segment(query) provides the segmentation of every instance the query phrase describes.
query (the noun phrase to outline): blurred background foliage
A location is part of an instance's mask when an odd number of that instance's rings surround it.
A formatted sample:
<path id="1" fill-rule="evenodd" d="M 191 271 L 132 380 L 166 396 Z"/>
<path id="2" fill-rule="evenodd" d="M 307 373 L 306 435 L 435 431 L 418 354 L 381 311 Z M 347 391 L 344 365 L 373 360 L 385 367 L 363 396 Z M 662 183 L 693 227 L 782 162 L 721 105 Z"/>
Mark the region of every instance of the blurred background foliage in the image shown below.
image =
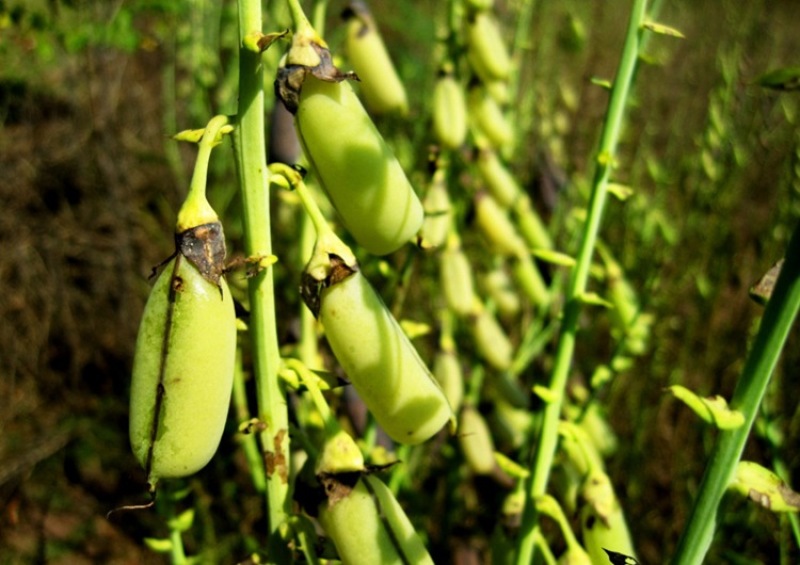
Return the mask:
<path id="1" fill-rule="evenodd" d="M 174 215 L 188 184 L 194 151 L 168 139 L 177 130 L 202 127 L 213 113 L 232 113 L 236 106 L 236 3 L 232 0 L 0 0 L 0 422 L 0 563 L 142 563 L 162 560 L 143 546 L 142 537 L 164 534 L 159 518 L 146 512 L 105 519 L 109 509 L 137 500 L 145 490 L 144 478 L 127 445 L 127 396 L 132 352 L 151 267 L 171 253 Z M 670 554 L 685 519 L 713 437 L 686 408 L 662 393 L 665 386 L 681 383 L 703 394 L 731 394 L 761 307 L 748 299 L 747 289 L 780 257 L 800 213 L 800 96 L 766 90 L 753 83 L 767 70 L 798 64 L 800 15 L 796 1 L 664 1 L 659 20 L 681 30 L 687 39 L 653 38 L 640 68 L 615 180 L 635 189 L 628 202 L 610 204 L 601 234 L 654 319 L 650 351 L 622 371 L 602 396 L 621 445 L 608 464 L 644 563 L 660 563 Z M 574 211 L 585 203 L 592 152 L 608 96 L 591 78 L 612 79 L 629 10 L 628 2 L 498 0 L 498 12 L 521 65 L 514 111 L 520 139 L 511 160 L 514 171 L 548 218 L 560 250 L 574 251 L 579 230 Z M 402 0 L 373 3 L 373 10 L 411 96 L 409 119 L 381 123 L 422 189 L 429 132 L 439 2 Z M 212 548 L 220 562 L 241 561 L 263 544 L 263 512 L 230 433 L 212 464 L 190 481 L 200 516 L 186 543 L 191 548 Z M 767 464 L 782 460 L 794 487 L 800 485 L 800 454 L 791 448 L 800 436 L 800 336 L 794 331 L 745 457 Z M 755 563 L 798 562 L 783 520 L 738 500 L 727 506 L 710 562 Z M 276 196 L 275 248 L 282 260 L 276 269 L 282 335 L 290 342 L 296 332 L 298 269 L 295 213 Z M 226 220 L 230 254 L 241 254 L 232 153 L 224 144 L 212 159 L 211 198 Z M 574 370 L 585 378 L 612 353 L 606 317 L 587 310 Z M 434 539 L 434 557 L 464 555 L 458 548 L 482 545 L 490 515 L 462 525 L 458 539 Z M 269 2 L 266 32 L 289 27 L 282 2 Z M 326 36 L 335 52 L 341 38 L 337 2 L 331 2 Z M 523 5 L 533 10 L 531 29 L 516 29 Z M 282 46 L 264 55 L 268 68 L 275 69 Z"/>

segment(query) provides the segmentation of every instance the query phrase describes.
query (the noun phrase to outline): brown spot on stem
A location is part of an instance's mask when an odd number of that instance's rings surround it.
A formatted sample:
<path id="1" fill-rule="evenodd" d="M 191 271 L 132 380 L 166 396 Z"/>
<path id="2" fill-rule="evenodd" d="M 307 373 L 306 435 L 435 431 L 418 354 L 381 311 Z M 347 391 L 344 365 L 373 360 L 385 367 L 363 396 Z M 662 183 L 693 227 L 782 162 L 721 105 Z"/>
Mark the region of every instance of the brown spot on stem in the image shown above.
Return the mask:
<path id="1" fill-rule="evenodd" d="M 285 451 L 283 447 L 283 442 L 288 432 L 285 428 L 278 431 L 273 438 L 273 443 L 274 451 L 266 450 L 264 454 L 265 465 L 268 478 L 271 478 L 276 472 L 282 483 L 287 485 L 288 481 L 288 462 Z"/>

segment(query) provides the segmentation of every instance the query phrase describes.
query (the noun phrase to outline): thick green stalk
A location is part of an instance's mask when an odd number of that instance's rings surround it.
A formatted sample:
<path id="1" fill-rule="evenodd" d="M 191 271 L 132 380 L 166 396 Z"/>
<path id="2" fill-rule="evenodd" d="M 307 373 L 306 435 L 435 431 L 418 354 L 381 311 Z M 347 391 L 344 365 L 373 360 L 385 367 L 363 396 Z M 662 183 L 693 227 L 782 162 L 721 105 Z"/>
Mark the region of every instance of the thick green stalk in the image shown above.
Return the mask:
<path id="1" fill-rule="evenodd" d="M 267 496 L 270 562 L 288 562 L 288 551 L 279 534 L 290 515 L 290 507 L 288 415 L 285 392 L 278 376 L 280 357 L 276 325 L 272 266 L 265 266 L 248 279 L 250 314 L 249 329 L 252 346 L 253 367 L 257 390 L 258 417 L 266 426 L 260 436 L 267 477 Z M 239 0 L 239 104 L 234 139 L 242 199 L 245 250 L 249 260 L 259 263 L 260 259 L 269 257 L 272 253 L 269 198 L 269 174 L 266 163 L 266 150 L 264 122 L 264 85 L 261 55 L 244 47 L 243 39 L 249 34 L 262 31 L 261 0 Z"/>
<path id="2" fill-rule="evenodd" d="M 735 430 L 725 431 L 720 430 L 715 447 L 703 477 L 693 509 L 679 542 L 672 563 L 681 565 L 702 563 L 714 536 L 718 507 L 735 471 L 759 408 L 760 404 L 789 332 L 800 308 L 800 225 L 797 225 L 789 245 L 782 270 L 771 297 L 768 302 L 756 336 L 730 403 L 731 408 L 740 411 L 745 417 L 745 424 Z"/>
<path id="3" fill-rule="evenodd" d="M 561 333 L 549 387 L 554 397 L 546 406 L 533 457 L 533 472 L 528 480 L 528 493 L 523 518 L 517 563 L 526 565 L 532 562 L 535 549 L 535 539 L 539 531 L 538 516 L 534 501 L 545 494 L 557 444 L 558 426 L 565 388 L 573 357 L 582 296 L 585 292 L 592 258 L 607 195 L 607 186 L 613 165 L 629 92 L 638 60 L 643 32 L 642 24 L 645 16 L 646 0 L 635 0 L 633 6 L 618 71 L 613 85 L 599 146 L 588 213 L 576 265 L 572 272 L 567 292 Z"/>

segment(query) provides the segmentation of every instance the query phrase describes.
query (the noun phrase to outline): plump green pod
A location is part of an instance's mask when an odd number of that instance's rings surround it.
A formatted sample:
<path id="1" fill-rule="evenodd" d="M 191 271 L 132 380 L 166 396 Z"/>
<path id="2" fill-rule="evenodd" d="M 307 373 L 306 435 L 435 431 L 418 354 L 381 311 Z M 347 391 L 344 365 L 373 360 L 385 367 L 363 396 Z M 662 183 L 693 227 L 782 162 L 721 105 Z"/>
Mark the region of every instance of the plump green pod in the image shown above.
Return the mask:
<path id="1" fill-rule="evenodd" d="M 231 393 L 236 345 L 236 328 L 233 302 L 225 280 L 221 278 L 218 286 L 208 280 L 181 254 L 168 263 L 158 278 L 149 296 L 139 330 L 134 358 L 130 408 L 130 439 L 135 457 L 148 473 L 148 480 L 153 488 L 159 478 L 184 477 L 206 466 L 218 447 L 225 425 Z"/>
<path id="2" fill-rule="evenodd" d="M 478 352 L 483 359 L 496 369 L 501 370 L 507 370 L 511 366 L 513 354 L 513 347 L 504 331 L 492 313 L 481 307 L 471 320 L 470 329 Z"/>
<path id="3" fill-rule="evenodd" d="M 301 143 L 326 192 L 346 227 L 360 245 L 372 254 L 381 255 L 393 252 L 411 239 L 421 227 L 423 219 L 422 205 L 396 158 L 375 127 L 348 81 L 327 82 L 308 75 L 303 84 L 295 117 Z"/>
<path id="4" fill-rule="evenodd" d="M 483 87 L 472 88 L 469 95 L 469 114 L 474 124 L 494 147 L 503 147 L 514 142 L 514 130 L 496 100 L 486 92 Z"/>
<path id="5" fill-rule="evenodd" d="M 350 381 L 380 425 L 393 440 L 407 444 L 418 444 L 428 439 L 442 428 L 452 417 L 451 409 L 442 390 L 401 328 L 372 287 L 358 270 L 321 291 L 319 317 L 331 348 Z"/>
<path id="6" fill-rule="evenodd" d="M 440 247 L 445 241 L 450 228 L 452 217 L 451 204 L 444 176 L 441 170 L 437 170 L 425 196 L 423 204 L 425 216 L 422 227 L 418 236 L 418 245 L 425 249 Z"/>
<path id="7" fill-rule="evenodd" d="M 347 19 L 345 42 L 345 48 L 348 58 L 360 81 L 360 90 L 364 97 L 367 106 L 372 112 L 381 114 L 394 113 L 405 115 L 408 111 L 408 104 L 406 92 L 394 66 L 374 20 L 363 2 L 350 2 L 351 7 L 345 10 L 343 16 Z"/>
<path id="8" fill-rule="evenodd" d="M 439 351 L 435 356 L 433 368 L 433 373 L 442 388 L 449 403 L 453 411 L 458 411 L 463 400 L 464 392 L 464 379 L 461 366 L 455 351 Z"/>
<path id="9" fill-rule="evenodd" d="M 494 443 L 489 429 L 482 415 L 474 408 L 470 406 L 465 406 L 460 415 L 458 439 L 464 457 L 472 471 L 477 474 L 490 474 L 496 465 L 494 457 Z"/>
<path id="10" fill-rule="evenodd" d="M 478 193 L 475 198 L 475 220 L 479 228 L 495 252 L 505 256 L 518 256 L 527 255 L 528 251 L 525 243 L 521 238 L 505 212 L 491 195 L 487 193 Z"/>
<path id="11" fill-rule="evenodd" d="M 501 317 L 510 317 L 516 315 L 520 310 L 520 299 L 507 274 L 502 268 L 496 268 L 485 275 L 482 280 L 483 286 L 487 295 L 492 301 Z"/>
<path id="12" fill-rule="evenodd" d="M 466 316 L 474 310 L 475 295 L 472 272 L 473 270 L 466 255 L 460 247 L 451 247 L 442 251 L 440 258 L 440 277 L 443 291 L 447 304 L 453 312 L 460 316 Z"/>
<path id="13" fill-rule="evenodd" d="M 534 248 L 549 249 L 553 249 L 553 244 L 549 233 L 543 222 L 533 207 L 527 194 L 523 193 L 513 207 L 513 212 L 522 235 L 530 247 Z"/>
<path id="14" fill-rule="evenodd" d="M 319 521 L 326 534 L 334 542 L 343 565 L 405 564 L 434 565 L 431 557 L 404 511 L 386 485 L 376 477 L 362 474 L 351 488 L 339 483 L 330 492 L 337 493 L 319 507 Z"/>
<path id="15" fill-rule="evenodd" d="M 505 80 L 510 76 L 511 62 L 503 40 L 498 24 L 493 14 L 488 11 L 479 11 L 470 18 L 467 24 L 467 37 L 468 59 L 472 67 L 481 80 L 486 83 L 496 80 Z"/>
<path id="16" fill-rule="evenodd" d="M 546 284 L 532 258 L 528 255 L 519 256 L 513 263 L 512 268 L 512 274 L 517 285 L 524 294 L 533 304 L 540 305 L 548 304 L 550 300 L 550 294 Z"/>
<path id="17" fill-rule="evenodd" d="M 467 131 L 467 108 L 463 88 L 453 75 L 445 74 L 437 79 L 433 93 L 433 128 L 437 141 L 444 147 L 450 149 L 457 149 L 465 142 Z"/>
<path id="18" fill-rule="evenodd" d="M 523 194 L 519 185 L 511 173 L 501 162 L 496 152 L 490 148 L 480 151 L 477 161 L 478 169 L 483 180 L 488 190 L 496 200 L 501 207 L 505 208 L 511 208 Z"/>

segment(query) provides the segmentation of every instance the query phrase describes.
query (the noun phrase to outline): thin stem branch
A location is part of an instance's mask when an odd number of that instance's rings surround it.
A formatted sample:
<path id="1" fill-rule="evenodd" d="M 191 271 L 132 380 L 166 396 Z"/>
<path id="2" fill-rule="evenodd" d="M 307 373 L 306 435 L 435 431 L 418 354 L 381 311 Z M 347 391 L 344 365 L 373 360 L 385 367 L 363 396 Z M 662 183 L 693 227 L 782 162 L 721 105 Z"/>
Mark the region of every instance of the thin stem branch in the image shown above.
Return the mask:
<path id="1" fill-rule="evenodd" d="M 592 258 L 607 195 L 607 186 L 613 165 L 629 92 L 638 60 L 640 43 L 643 34 L 642 25 L 646 9 L 646 0 L 635 0 L 633 6 L 618 71 L 612 88 L 596 161 L 592 190 L 588 213 L 576 265 L 572 272 L 567 292 L 562 327 L 551 380 L 549 387 L 554 399 L 546 405 L 532 464 L 533 472 L 528 482 L 528 496 L 524 510 L 517 564 L 531 564 L 535 551 L 535 540 L 539 531 L 538 514 L 534 501 L 545 494 L 558 440 L 558 426 L 565 389 L 574 351 L 582 297 L 585 292 Z"/>
<path id="2" fill-rule="evenodd" d="M 278 376 L 280 357 L 275 315 L 273 272 L 272 266 L 266 266 L 248 280 L 250 315 L 249 331 L 252 345 L 253 367 L 257 391 L 258 417 L 266 426 L 260 437 L 267 476 L 268 530 L 271 562 L 285 563 L 289 561 L 289 553 L 281 535 L 290 513 L 289 454 L 288 413 L 285 392 Z M 269 196 L 269 174 L 265 159 L 266 151 L 264 119 L 264 85 L 261 55 L 244 47 L 244 39 L 249 33 L 262 31 L 261 0 L 239 0 L 239 104 L 234 138 L 238 173 L 241 189 L 245 237 L 245 251 L 250 260 L 260 264 L 260 259 L 272 255 Z"/>
<path id="3" fill-rule="evenodd" d="M 773 371 L 779 359 L 781 351 L 800 308 L 800 223 L 796 228 L 788 247 L 784 264 L 772 295 L 768 302 L 755 339 L 730 403 L 732 409 L 740 411 L 745 416 L 745 424 L 734 430 L 720 431 L 716 444 L 703 477 L 693 509 L 679 542 L 672 563 L 681 565 L 702 563 L 713 539 L 719 504 L 734 474 Z"/>

